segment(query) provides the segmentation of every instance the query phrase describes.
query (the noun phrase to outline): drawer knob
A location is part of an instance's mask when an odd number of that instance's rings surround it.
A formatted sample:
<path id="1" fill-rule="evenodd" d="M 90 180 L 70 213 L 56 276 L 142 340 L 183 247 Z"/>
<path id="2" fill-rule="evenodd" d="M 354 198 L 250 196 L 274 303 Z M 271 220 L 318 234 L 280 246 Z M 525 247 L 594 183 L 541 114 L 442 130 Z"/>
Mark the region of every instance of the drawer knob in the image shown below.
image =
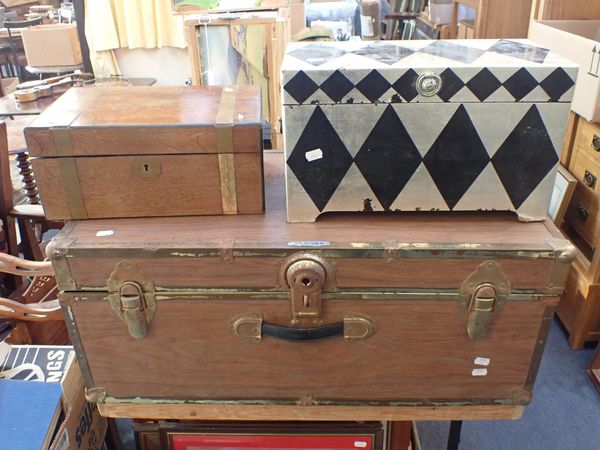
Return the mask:
<path id="1" fill-rule="evenodd" d="M 591 146 L 595 151 L 600 152 L 600 136 L 596 135 L 593 135 Z"/>
<path id="2" fill-rule="evenodd" d="M 589 213 L 587 209 L 580 203 L 579 203 L 576 208 L 577 209 L 577 213 L 579 217 L 582 221 L 586 221 L 589 215 Z"/>
<path id="3" fill-rule="evenodd" d="M 416 83 L 416 89 L 419 94 L 426 97 L 431 97 L 436 95 L 441 90 L 442 84 L 442 80 L 440 76 L 434 73 L 423 73 L 417 78 Z"/>
<path id="4" fill-rule="evenodd" d="M 584 183 L 589 187 L 593 189 L 595 188 L 597 177 L 590 172 L 586 170 L 584 176 Z"/>

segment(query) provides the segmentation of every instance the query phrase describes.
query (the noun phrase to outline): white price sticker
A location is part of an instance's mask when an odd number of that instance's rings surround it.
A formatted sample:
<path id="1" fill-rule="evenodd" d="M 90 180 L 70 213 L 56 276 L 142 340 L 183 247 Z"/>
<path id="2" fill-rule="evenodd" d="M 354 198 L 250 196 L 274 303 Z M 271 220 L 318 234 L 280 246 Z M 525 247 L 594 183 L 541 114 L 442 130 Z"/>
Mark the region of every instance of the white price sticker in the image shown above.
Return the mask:
<path id="1" fill-rule="evenodd" d="M 491 361 L 489 358 L 483 357 L 476 357 L 474 361 L 475 366 L 476 365 L 487 366 L 489 365 Z"/>
<path id="2" fill-rule="evenodd" d="M 323 151 L 320 149 L 315 149 L 305 153 L 305 156 L 306 160 L 310 162 L 324 158 L 323 157 Z"/>

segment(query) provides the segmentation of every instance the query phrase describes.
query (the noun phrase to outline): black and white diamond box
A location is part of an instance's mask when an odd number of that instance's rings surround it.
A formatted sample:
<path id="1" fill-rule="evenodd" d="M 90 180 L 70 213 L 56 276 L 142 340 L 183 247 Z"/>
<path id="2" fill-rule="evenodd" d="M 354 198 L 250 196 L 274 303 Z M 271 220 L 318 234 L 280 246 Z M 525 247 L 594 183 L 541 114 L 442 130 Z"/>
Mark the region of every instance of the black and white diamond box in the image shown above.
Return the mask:
<path id="1" fill-rule="evenodd" d="M 577 65 L 527 40 L 504 40 L 487 40 L 348 42 L 318 42 L 289 44 L 283 63 L 283 126 L 285 142 L 287 209 L 289 222 L 310 222 L 324 212 L 380 211 L 514 211 L 522 221 L 543 220 L 547 214 L 577 75 Z"/>

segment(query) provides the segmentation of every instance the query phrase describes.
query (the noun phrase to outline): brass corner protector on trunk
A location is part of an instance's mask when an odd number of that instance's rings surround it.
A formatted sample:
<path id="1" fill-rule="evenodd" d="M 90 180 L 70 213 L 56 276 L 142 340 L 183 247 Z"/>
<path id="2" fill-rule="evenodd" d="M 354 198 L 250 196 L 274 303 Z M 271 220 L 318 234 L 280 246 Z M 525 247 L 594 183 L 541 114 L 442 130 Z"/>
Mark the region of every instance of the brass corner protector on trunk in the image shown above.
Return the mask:
<path id="1" fill-rule="evenodd" d="M 93 403 L 104 403 L 107 396 L 107 389 L 100 387 L 95 387 L 93 388 L 85 388 L 85 397 L 88 402 Z"/>
<path id="2" fill-rule="evenodd" d="M 118 263 L 107 281 L 108 299 L 114 311 L 127 325 L 130 335 L 134 338 L 138 339 L 144 337 L 148 331 L 156 310 L 156 303 L 154 283 L 142 273 L 138 266 L 125 260 Z"/>
<path id="3" fill-rule="evenodd" d="M 484 338 L 488 328 L 494 317 L 501 309 L 504 302 L 511 291 L 511 284 L 507 276 L 503 273 L 499 264 L 494 261 L 485 261 L 461 284 L 459 305 L 466 317 L 467 325 L 466 323 L 467 333 L 471 339 L 476 340 Z"/>
<path id="4" fill-rule="evenodd" d="M 567 239 L 555 238 L 546 239 L 546 243 L 552 247 L 554 251 L 555 259 L 554 265 L 551 272 L 549 281 L 547 286 L 547 290 L 549 294 L 559 295 L 563 294 L 568 274 L 570 270 L 572 262 L 575 260 L 577 253 L 576 247 Z"/>
<path id="5" fill-rule="evenodd" d="M 53 266 L 58 287 L 60 291 L 73 291 L 77 289 L 76 283 L 72 276 L 67 259 L 69 247 L 74 241 L 65 238 L 61 238 L 60 235 L 51 240 L 46 247 L 46 254 L 50 259 Z M 65 228 L 71 225 L 68 223 Z"/>

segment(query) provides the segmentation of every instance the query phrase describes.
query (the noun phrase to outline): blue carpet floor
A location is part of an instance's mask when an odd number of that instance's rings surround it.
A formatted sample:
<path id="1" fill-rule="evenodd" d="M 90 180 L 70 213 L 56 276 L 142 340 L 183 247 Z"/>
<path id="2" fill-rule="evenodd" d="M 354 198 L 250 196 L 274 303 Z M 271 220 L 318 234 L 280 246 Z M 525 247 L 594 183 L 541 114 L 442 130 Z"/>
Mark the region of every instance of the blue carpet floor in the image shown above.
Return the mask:
<path id="1" fill-rule="evenodd" d="M 556 319 L 552 325 L 534 390 L 533 401 L 526 407 L 523 419 L 516 421 L 474 421 L 464 422 L 462 429 L 460 450 L 600 450 L 600 395 L 586 373 L 586 369 L 594 353 L 593 349 L 572 351 L 568 345 L 566 332 Z M 446 448 L 449 422 L 417 422 L 417 428 L 423 450 L 442 450 Z"/>

